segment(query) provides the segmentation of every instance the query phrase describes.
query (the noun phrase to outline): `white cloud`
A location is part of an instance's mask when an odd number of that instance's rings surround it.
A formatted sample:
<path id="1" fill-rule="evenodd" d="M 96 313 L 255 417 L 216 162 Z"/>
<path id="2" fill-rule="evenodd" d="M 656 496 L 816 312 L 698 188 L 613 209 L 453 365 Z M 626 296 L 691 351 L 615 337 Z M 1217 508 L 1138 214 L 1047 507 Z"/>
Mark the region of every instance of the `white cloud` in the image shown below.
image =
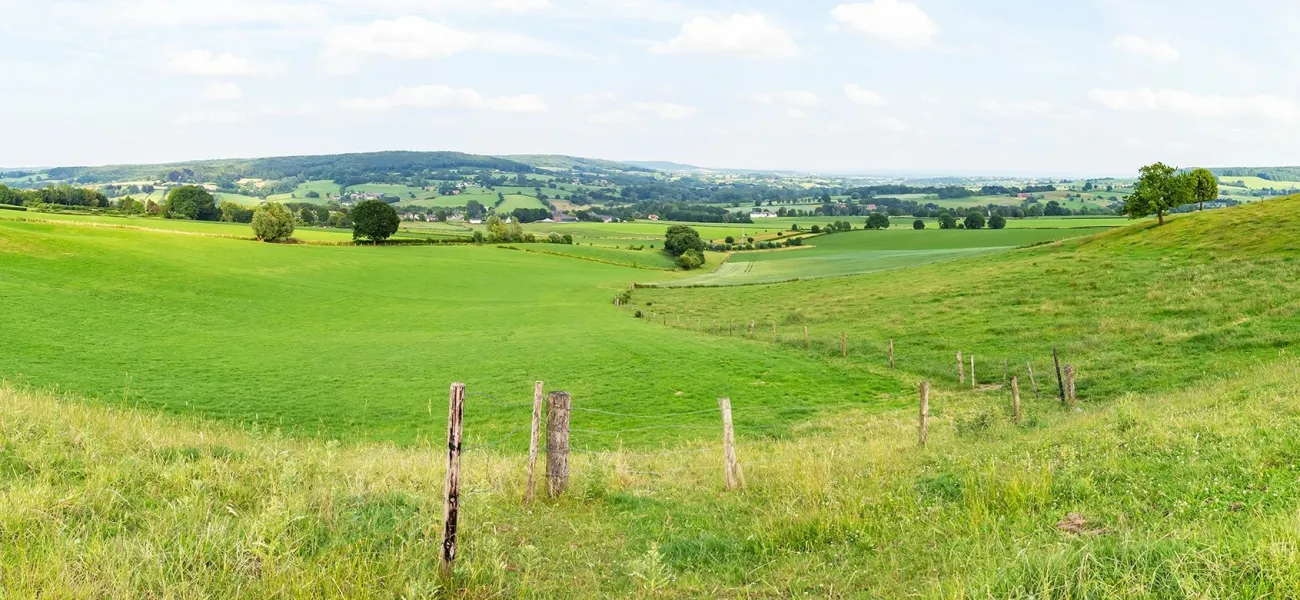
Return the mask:
<path id="1" fill-rule="evenodd" d="M 190 111 L 178 115 L 175 121 L 177 125 L 182 126 L 200 124 L 235 124 L 242 123 L 248 120 L 248 116 L 244 113 L 232 111 Z"/>
<path id="2" fill-rule="evenodd" d="M 843 87 L 844 95 L 852 102 L 858 104 L 872 106 L 881 106 L 886 103 L 881 95 L 874 91 L 863 88 L 855 84 L 848 84 Z"/>
<path id="3" fill-rule="evenodd" d="M 1156 90 L 1143 88 L 1134 90 L 1110 90 L 1094 89 L 1089 92 L 1089 99 L 1111 110 L 1129 112 L 1161 112 L 1182 116 L 1212 118 L 1247 117 L 1271 120 L 1291 120 L 1300 118 L 1300 109 L 1295 102 L 1287 98 L 1269 95 L 1238 96 L 1200 95 L 1178 90 Z"/>
<path id="4" fill-rule="evenodd" d="M 694 116 L 697 111 L 696 108 L 673 103 L 660 103 L 638 102 L 631 106 L 632 110 L 650 114 L 662 120 L 683 120 Z"/>
<path id="5" fill-rule="evenodd" d="M 530 94 L 504 97 L 488 98 L 475 90 L 467 88 L 454 88 L 443 85 L 423 85 L 411 87 L 403 86 L 383 97 L 346 100 L 341 103 L 344 108 L 375 111 L 404 108 L 490 110 L 521 113 L 540 112 L 547 110 L 545 102 L 538 96 Z"/>
<path id="6" fill-rule="evenodd" d="M 553 6 L 550 0 L 496 0 L 487 4 L 493 9 L 506 12 L 521 13 L 548 9 Z"/>
<path id="7" fill-rule="evenodd" d="M 1116 38 L 1112 43 L 1112 47 L 1125 52 L 1142 56 L 1163 62 L 1171 62 L 1177 60 L 1180 55 L 1179 51 L 1169 44 L 1132 35 L 1124 35 Z"/>
<path id="8" fill-rule="evenodd" d="M 1032 117 L 1059 120 L 1079 120 L 1091 117 L 1091 112 L 1075 107 L 1061 106 L 1049 101 L 1037 100 L 1004 101 L 986 101 L 980 106 L 987 112 L 996 116 L 1007 118 Z"/>
<path id="9" fill-rule="evenodd" d="M 242 99 L 245 95 L 242 89 L 238 84 L 231 82 L 211 82 L 205 88 L 203 92 L 203 97 L 208 100 L 219 101 L 226 101 Z"/>
<path id="10" fill-rule="evenodd" d="M 888 43 L 912 49 L 928 46 L 940 30 L 936 23 L 916 4 L 899 0 L 874 0 L 868 3 L 842 4 L 835 7 L 831 13 L 832 17 L 842 25 Z"/>
<path id="11" fill-rule="evenodd" d="M 752 97 L 752 100 L 761 104 L 782 104 L 800 107 L 813 107 L 819 105 L 821 100 L 815 93 L 807 91 L 793 90 L 770 93 L 758 94 Z"/>
<path id="12" fill-rule="evenodd" d="M 479 32 L 459 31 L 438 23 L 416 16 L 404 16 L 390 20 L 377 20 L 362 26 L 348 26 L 337 28 L 329 34 L 323 56 L 330 72 L 345 73 L 356 70 L 360 59 L 369 56 L 412 60 L 440 58 L 471 51 L 503 53 L 564 54 L 557 49 L 535 38 L 515 33 L 494 31 Z"/>
<path id="13" fill-rule="evenodd" d="M 807 117 L 807 113 L 803 110 L 796 108 L 792 108 L 785 111 L 786 116 L 791 119 L 803 119 Z"/>
<path id="14" fill-rule="evenodd" d="M 589 121 L 596 124 L 624 124 L 633 123 L 639 121 L 640 117 L 629 109 L 616 109 L 599 113 L 592 116 Z"/>
<path id="15" fill-rule="evenodd" d="M 283 71 L 282 66 L 258 64 L 247 58 L 225 53 L 218 55 L 206 50 L 192 50 L 173 55 L 167 66 L 168 70 L 175 73 L 189 75 L 219 77 L 271 75 Z"/>
<path id="16" fill-rule="evenodd" d="M 909 126 L 902 120 L 894 117 L 889 117 L 880 120 L 878 123 L 879 128 L 891 132 L 903 132 L 908 130 Z"/>
<path id="17" fill-rule="evenodd" d="M 799 54 L 799 48 L 788 33 L 771 21 L 764 14 L 736 14 L 718 20 L 705 16 L 698 17 L 682 25 L 680 33 L 676 38 L 652 47 L 652 52 L 659 54 L 717 54 L 738 56 L 753 59 L 775 59 L 792 57 Z"/>

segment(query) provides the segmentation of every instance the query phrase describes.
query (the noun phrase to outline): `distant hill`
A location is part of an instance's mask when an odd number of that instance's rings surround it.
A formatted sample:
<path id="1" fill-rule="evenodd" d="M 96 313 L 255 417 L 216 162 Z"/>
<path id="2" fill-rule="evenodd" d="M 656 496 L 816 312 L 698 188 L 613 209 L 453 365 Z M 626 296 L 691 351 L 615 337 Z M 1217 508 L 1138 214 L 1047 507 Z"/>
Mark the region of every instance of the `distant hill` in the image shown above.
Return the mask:
<path id="1" fill-rule="evenodd" d="M 623 161 L 627 164 L 632 165 L 646 169 L 668 172 L 704 172 L 712 170 L 691 165 L 666 161 Z"/>
<path id="2" fill-rule="evenodd" d="M 647 172 L 654 169 L 638 165 L 599 159 L 584 158 L 561 155 L 506 155 L 499 158 L 526 164 L 538 169 L 555 170 L 621 171 L 630 172 Z"/>
<path id="3" fill-rule="evenodd" d="M 1272 181 L 1300 181 L 1300 167 L 1234 167 L 1232 168 L 1214 168 L 1208 169 L 1214 174 L 1220 177 L 1255 177 Z"/>

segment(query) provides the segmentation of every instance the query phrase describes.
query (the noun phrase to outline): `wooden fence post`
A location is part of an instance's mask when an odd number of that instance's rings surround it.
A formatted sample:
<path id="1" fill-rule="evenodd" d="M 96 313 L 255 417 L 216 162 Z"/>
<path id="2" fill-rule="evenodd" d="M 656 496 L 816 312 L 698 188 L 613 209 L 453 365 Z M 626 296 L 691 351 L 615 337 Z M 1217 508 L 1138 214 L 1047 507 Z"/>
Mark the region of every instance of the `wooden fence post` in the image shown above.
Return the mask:
<path id="1" fill-rule="evenodd" d="M 959 349 L 956 354 L 956 358 L 957 370 L 959 377 L 959 384 L 965 384 L 965 367 L 963 359 L 962 353 Z"/>
<path id="2" fill-rule="evenodd" d="M 928 438 L 929 397 L 930 393 L 930 385 L 928 381 L 922 381 L 920 384 L 920 402 L 919 425 L 919 443 L 922 447 L 926 445 Z"/>
<path id="3" fill-rule="evenodd" d="M 540 422 L 543 405 L 544 393 L 544 382 L 538 380 L 535 384 L 531 428 L 531 433 L 528 466 L 528 475 L 525 502 L 533 502 L 535 495 L 535 469 L 538 453 L 540 430 Z"/>
<path id="4" fill-rule="evenodd" d="M 1074 366 L 1068 364 L 1064 366 L 1064 374 L 1067 402 L 1068 406 L 1074 406 L 1077 402 L 1075 386 L 1075 378 L 1076 374 Z"/>
<path id="5" fill-rule="evenodd" d="M 847 358 L 847 339 L 846 332 L 842 331 L 842 357 Z"/>
<path id="6" fill-rule="evenodd" d="M 1027 361 L 1027 369 L 1028 373 L 1035 396 L 1035 398 L 1038 398 L 1040 394 L 1033 371 L 1031 361 Z"/>
<path id="7" fill-rule="evenodd" d="M 732 419 L 731 402 L 729 398 L 719 398 L 718 402 L 721 412 L 723 424 L 724 477 L 726 489 L 731 492 L 744 486 L 744 480 L 743 473 L 736 457 L 734 441 L 734 429 Z"/>
<path id="8" fill-rule="evenodd" d="M 978 387 L 976 375 L 975 364 L 975 355 L 971 355 L 969 358 L 970 364 L 970 377 L 973 390 Z"/>
<path id="9" fill-rule="evenodd" d="M 756 321 L 755 320 L 751 320 L 749 327 L 749 336 L 752 338 L 754 334 L 755 330 Z"/>
<path id="10" fill-rule="evenodd" d="M 1013 398 L 1013 414 L 1014 422 L 1018 424 L 1021 422 L 1022 415 L 1020 391 L 1017 377 L 1011 377 L 1010 381 L 1010 385 Z"/>
<path id="11" fill-rule="evenodd" d="M 734 335 L 734 322 L 729 321 L 728 324 L 728 335 L 730 336 Z"/>
<path id="12" fill-rule="evenodd" d="M 1058 354 L 1055 348 L 1053 350 L 1053 356 L 1058 382 L 1060 402 L 1064 405 L 1067 403 L 1066 394 L 1063 376 Z"/>
<path id="13" fill-rule="evenodd" d="M 894 348 L 894 342 L 891 338 L 888 345 L 889 363 L 889 369 L 895 369 Z"/>
<path id="14" fill-rule="evenodd" d="M 444 578 L 451 578 L 457 551 L 457 542 L 459 502 L 460 459 L 462 438 L 462 424 L 465 389 L 465 383 L 453 383 L 450 389 L 448 427 L 448 449 L 445 479 L 444 510 L 444 526 L 440 564 L 440 572 Z"/>
<path id="15" fill-rule="evenodd" d="M 568 392 L 551 392 L 548 396 L 547 431 L 547 463 L 548 495 L 552 498 L 559 497 L 566 490 L 569 478 L 569 432 L 571 397 Z"/>

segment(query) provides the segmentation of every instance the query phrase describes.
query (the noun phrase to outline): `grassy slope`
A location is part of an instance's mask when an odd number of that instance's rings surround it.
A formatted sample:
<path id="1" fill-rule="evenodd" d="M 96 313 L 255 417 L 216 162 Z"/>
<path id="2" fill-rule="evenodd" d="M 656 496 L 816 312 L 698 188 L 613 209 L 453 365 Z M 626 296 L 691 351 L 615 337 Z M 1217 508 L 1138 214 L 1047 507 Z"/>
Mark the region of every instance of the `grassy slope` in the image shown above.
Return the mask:
<path id="1" fill-rule="evenodd" d="M 851 354 L 862 360 L 880 361 L 888 339 L 895 339 L 901 361 L 915 371 L 944 381 L 954 379 L 954 353 L 975 354 L 986 380 L 1001 381 L 1001 363 L 1006 359 L 1017 372 L 1031 359 L 1045 380 L 1053 347 L 1081 369 L 1080 392 L 1091 397 L 1116 397 L 1124 392 L 1169 389 L 1251 364 L 1287 355 L 1300 329 L 1300 256 L 1289 232 L 1299 231 L 1298 197 L 1177 218 L 1167 226 L 1141 225 L 1058 244 L 892 272 L 837 279 L 747 288 L 741 293 L 725 289 L 655 289 L 638 291 L 634 303 L 653 302 L 659 311 L 688 319 L 778 322 L 787 344 L 802 345 L 802 326 L 811 327 L 815 353 L 839 354 L 839 332 L 848 331 Z"/>
<path id="2" fill-rule="evenodd" d="M 527 426 L 532 382 L 538 378 L 571 392 L 583 406 L 620 412 L 710 409 L 718 396 L 728 395 L 766 409 L 746 414 L 749 424 L 784 428 L 826 406 L 861 403 L 884 407 L 900 384 L 867 368 L 811 356 L 793 360 L 780 348 L 673 331 L 626 318 L 612 306 L 612 298 L 634 279 L 675 276 L 564 257 L 481 247 L 324 247 L 288 246 L 152 232 L 0 222 L 0 305 L 22 309 L 3 311 L 4 352 L 0 352 L 0 374 L 104 399 L 243 422 L 255 420 L 305 434 L 415 441 L 443 429 L 428 419 L 429 404 L 443 402 L 446 383 L 463 379 L 476 394 L 467 416 L 474 441 L 514 434 L 509 443 L 523 443 L 518 430 Z M 582 441 L 594 447 L 619 443 L 658 445 L 682 438 L 712 436 L 713 431 L 673 430 L 592 437 Z M 592 429 L 625 429 L 646 423 L 586 413 L 573 421 Z M 798 383 L 809 377 L 834 381 L 812 392 Z"/>

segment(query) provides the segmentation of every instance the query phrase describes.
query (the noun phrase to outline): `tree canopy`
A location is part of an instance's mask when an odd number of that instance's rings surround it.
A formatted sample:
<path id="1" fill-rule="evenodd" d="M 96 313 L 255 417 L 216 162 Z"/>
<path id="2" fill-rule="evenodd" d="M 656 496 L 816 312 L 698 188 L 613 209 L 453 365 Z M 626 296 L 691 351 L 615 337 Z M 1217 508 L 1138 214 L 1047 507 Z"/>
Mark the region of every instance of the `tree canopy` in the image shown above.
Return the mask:
<path id="1" fill-rule="evenodd" d="M 390 205 L 379 200 L 367 200 L 357 204 L 350 213 L 353 223 L 353 239 L 368 239 L 374 242 L 384 241 L 397 232 L 400 224 L 400 218 L 396 210 Z"/>
<path id="2" fill-rule="evenodd" d="M 207 190 L 199 186 L 181 186 L 172 189 L 168 194 L 165 201 L 163 210 L 165 215 L 170 218 L 177 218 L 207 220 L 216 220 L 221 215 L 217 209 L 214 198 Z"/>
<path id="3" fill-rule="evenodd" d="M 1140 176 L 1133 193 L 1124 200 L 1123 213 L 1134 219 L 1157 214 L 1160 226 L 1164 224 L 1166 213 L 1178 207 L 1193 201 L 1194 196 L 1193 181 L 1189 174 L 1177 174 L 1177 168 L 1159 162 L 1140 168 Z"/>
<path id="4" fill-rule="evenodd" d="M 289 239 L 294 231 L 294 215 L 288 208 L 281 204 L 273 202 L 269 202 L 258 207 L 254 210 L 251 220 L 251 226 L 254 233 L 259 240 L 269 242 L 275 242 Z"/>
<path id="5" fill-rule="evenodd" d="M 706 246 L 695 229 L 684 225 L 675 225 L 668 228 L 665 240 L 664 249 L 674 257 L 680 256 L 689 250 L 694 250 L 702 254 Z"/>
<path id="6" fill-rule="evenodd" d="M 1187 175 L 1191 178 L 1193 200 L 1199 204 L 1200 210 L 1204 211 L 1204 203 L 1208 202 L 1212 202 L 1218 199 L 1219 195 L 1218 181 L 1216 176 L 1210 170 L 1203 168 L 1198 168 Z"/>

